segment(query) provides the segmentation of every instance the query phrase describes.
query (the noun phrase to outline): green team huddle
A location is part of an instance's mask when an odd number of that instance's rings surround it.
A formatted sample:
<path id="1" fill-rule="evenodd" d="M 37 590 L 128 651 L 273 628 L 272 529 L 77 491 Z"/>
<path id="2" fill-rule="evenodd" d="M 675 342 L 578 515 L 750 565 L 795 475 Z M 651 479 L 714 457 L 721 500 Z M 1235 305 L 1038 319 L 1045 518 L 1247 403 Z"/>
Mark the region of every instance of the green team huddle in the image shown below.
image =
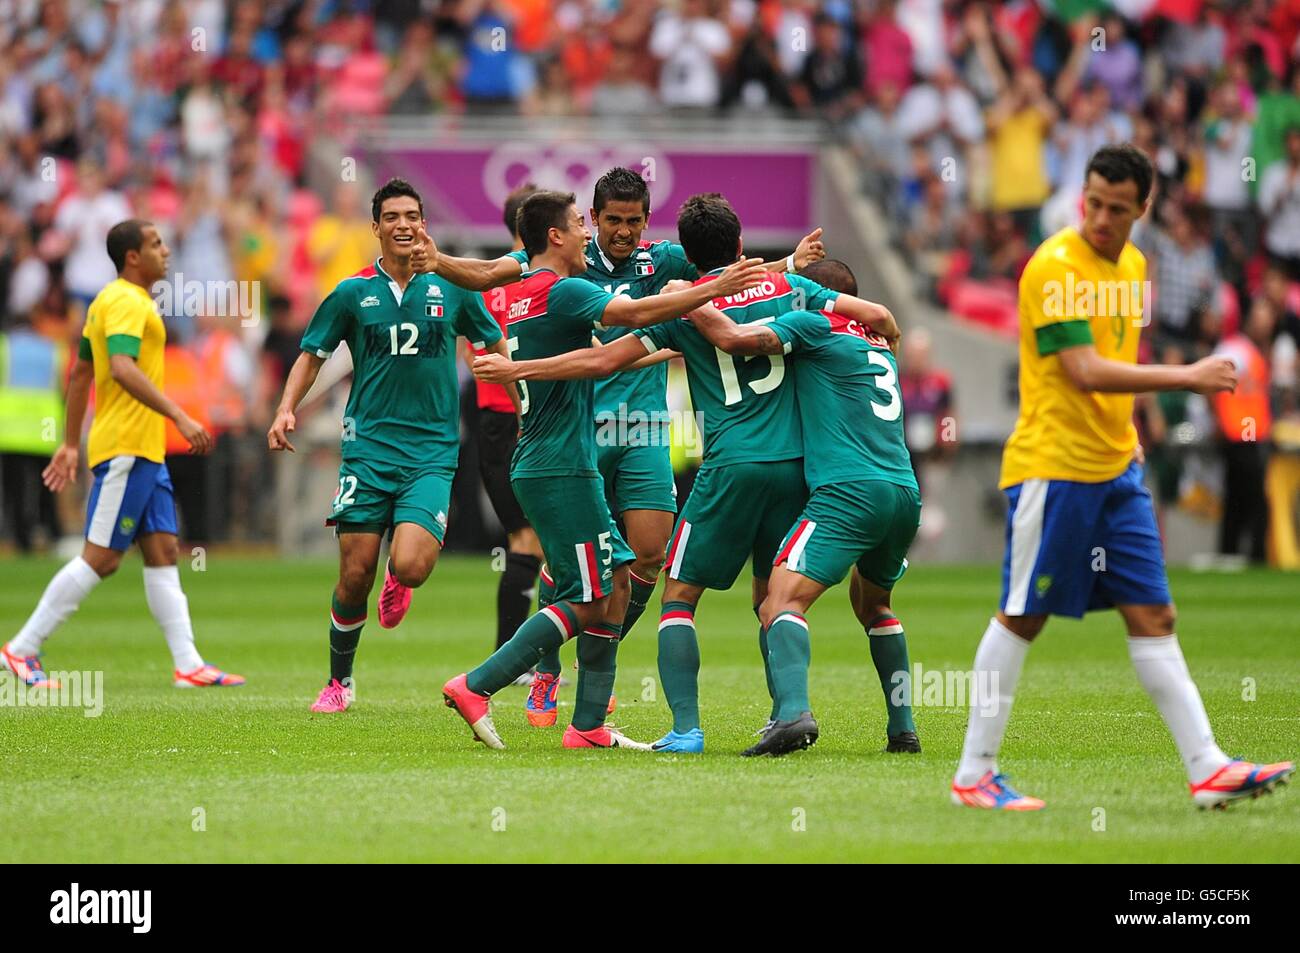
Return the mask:
<path id="1" fill-rule="evenodd" d="M 582 636 L 604 637 L 611 687 L 613 652 L 640 612 L 618 597 L 618 572 L 633 557 L 612 518 L 631 509 L 675 510 L 668 441 L 629 439 L 619 445 L 595 439 L 601 423 L 614 419 L 665 420 L 667 407 L 664 357 L 681 355 L 704 440 L 702 465 L 663 550 L 664 584 L 659 631 L 659 669 L 674 728 L 649 748 L 690 754 L 704 749 L 698 706 L 699 645 L 693 615 L 705 590 L 731 588 L 747 562 L 751 563 L 760 647 L 773 707 L 761 741 L 746 754 L 785 754 L 817 739 L 807 688 L 807 624 L 802 614 L 822 591 L 854 572 L 854 599 L 884 687 L 908 668 L 905 637 L 888 604 L 919 523 L 919 494 L 905 445 L 894 355 L 897 327 L 886 309 L 814 279 L 852 274 L 840 263 L 804 261 L 812 277 L 760 268 L 739 288 L 721 284 L 742 262 L 739 219 L 720 194 L 688 199 L 678 220 L 681 243 L 639 243 L 616 264 L 582 225 L 576 239 L 560 214 L 532 246 L 511 255 L 520 273 L 503 270 L 518 303 L 505 322 L 509 357 L 480 357 L 474 367 L 481 379 L 520 384 L 522 432 L 511 470 L 512 485 L 542 544 L 548 566 L 539 615 L 551 614 L 549 624 L 527 622 L 506 646 L 443 691 L 483 742 L 502 747 L 484 701 L 531 664 L 549 691 L 530 693 L 529 712 L 554 701 L 555 651 L 568 637 L 579 637 L 579 684 L 572 732 L 604 731 L 582 680 L 595 653 L 583 650 Z M 609 321 L 610 299 L 646 300 L 701 290 L 700 304 L 674 314 Z M 919 751 L 909 708 L 888 700 L 888 750 Z M 458 278 L 472 273 L 464 261 L 440 256 L 437 267 Z M 648 747 L 609 731 L 595 746 Z M 573 608 L 609 599 L 607 610 L 579 618 Z M 541 192 L 573 219 L 572 197 Z M 519 212 L 521 227 L 542 199 L 528 198 Z M 599 185 L 592 221 L 601 229 Z"/>

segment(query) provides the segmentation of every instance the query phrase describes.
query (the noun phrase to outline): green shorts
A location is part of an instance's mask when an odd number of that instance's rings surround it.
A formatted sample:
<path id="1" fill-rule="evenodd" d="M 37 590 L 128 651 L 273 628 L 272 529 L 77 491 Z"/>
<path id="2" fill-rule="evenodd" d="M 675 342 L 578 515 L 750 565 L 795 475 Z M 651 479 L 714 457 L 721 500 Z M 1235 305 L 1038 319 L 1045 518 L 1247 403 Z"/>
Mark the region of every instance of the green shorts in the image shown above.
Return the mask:
<path id="1" fill-rule="evenodd" d="M 677 513 L 676 489 L 672 467 L 669 445 L 631 445 L 612 443 L 602 444 L 598 438 L 597 464 L 604 481 L 605 493 L 611 510 L 616 514 L 639 509 Z"/>
<path id="2" fill-rule="evenodd" d="M 788 568 L 828 587 L 839 584 L 854 564 L 864 580 L 890 591 L 907 568 L 906 554 L 918 530 L 921 508 L 919 492 L 914 488 L 881 481 L 857 481 L 849 483 L 822 486 L 812 493 L 802 513 L 784 539 L 773 565 L 785 563 Z"/>
<path id="3" fill-rule="evenodd" d="M 667 546 L 666 565 L 669 577 L 694 586 L 720 590 L 729 589 L 749 559 L 755 577 L 767 579 L 781 540 L 807 500 L 802 459 L 775 462 L 741 463 L 702 468 L 698 474 Z"/>
<path id="4" fill-rule="evenodd" d="M 592 602 L 610 595 L 614 568 L 634 561 L 634 555 L 621 536 L 609 512 L 598 476 L 548 476 L 512 479 L 512 488 L 528 520 L 538 535 L 550 574 L 556 585 L 554 601 Z"/>
<path id="5" fill-rule="evenodd" d="M 344 460 L 339 469 L 339 484 L 326 525 L 337 525 L 339 532 L 361 532 L 383 534 L 399 523 L 414 523 L 429 531 L 441 545 L 445 532 L 454 470 L 442 467 L 405 468 L 379 467 L 366 462 Z"/>

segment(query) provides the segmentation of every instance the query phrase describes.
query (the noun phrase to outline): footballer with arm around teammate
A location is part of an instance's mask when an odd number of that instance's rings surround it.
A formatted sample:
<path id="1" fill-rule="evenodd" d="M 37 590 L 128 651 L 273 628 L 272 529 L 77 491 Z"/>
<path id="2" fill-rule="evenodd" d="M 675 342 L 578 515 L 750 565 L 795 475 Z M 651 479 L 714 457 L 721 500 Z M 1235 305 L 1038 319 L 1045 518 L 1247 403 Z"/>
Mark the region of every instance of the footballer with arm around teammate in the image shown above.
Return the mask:
<path id="1" fill-rule="evenodd" d="M 433 275 L 411 269 L 411 252 L 425 217 L 419 192 L 403 180 L 393 178 L 372 197 L 372 230 L 379 243 L 380 258 L 357 274 L 342 281 L 320 305 L 303 335 L 300 354 L 290 373 L 268 439 L 269 449 L 295 451 L 289 437 L 296 427 L 295 410 L 315 380 L 324 361 L 345 341 L 353 357 L 353 380 L 346 408 L 338 488 L 326 523 L 336 527 L 341 564 L 329 614 L 330 675 L 311 711 L 326 713 L 344 712 L 356 699 L 353 666 L 385 534 L 391 539 L 378 610 L 381 627 L 396 627 L 411 606 L 411 592 L 429 577 L 440 553 L 459 448 L 459 385 L 456 368 L 456 338 L 461 334 L 475 347 L 504 353 L 502 333 L 479 297 Z"/>
<path id="2" fill-rule="evenodd" d="M 512 487 L 540 538 L 555 585 L 554 601 L 526 622 L 512 639 L 475 669 L 449 680 L 444 687 L 445 700 L 465 719 L 476 739 L 496 749 L 504 746 L 490 718 L 488 698 L 576 636 L 580 665 L 573 719 L 563 738 L 564 747 L 646 747 L 608 729 L 604 723 L 614 679 L 615 659 L 629 595 L 628 569 L 633 557 L 610 515 L 597 465 L 590 380 L 521 385 L 522 431 L 511 469 Z M 523 275 L 519 298 L 507 317 L 508 350 L 526 359 L 591 348 L 593 328 L 615 325 L 637 326 L 663 322 L 710 299 L 710 290 L 696 287 L 638 300 L 609 293 L 580 277 L 586 269 L 584 249 L 591 239 L 571 193 L 539 192 L 526 199 L 519 214 L 519 227 L 531 268 Z M 717 279 L 723 289 L 736 294 L 756 285 L 761 277 L 761 261 L 737 261 Z"/>
<path id="3" fill-rule="evenodd" d="M 246 679 L 205 663 L 196 649 L 189 607 L 179 579 L 176 510 L 165 458 L 164 419 L 171 419 L 197 455 L 211 451 L 211 436 L 163 392 L 165 326 L 148 289 L 165 277 L 169 252 L 153 223 L 132 219 L 115 224 L 107 235 L 107 251 L 119 275 L 91 301 L 69 385 L 64 442 L 43 474 L 46 487 L 56 493 L 76 479 L 82 426 L 91 385 L 95 386 L 97 405 L 88 440 L 88 462 L 94 478 L 88 502 L 83 552 L 56 573 L 21 632 L 0 649 L 2 665 L 28 686 L 58 687 L 44 673 L 38 656 L 46 640 L 104 578 L 116 571 L 133 541 L 140 546 L 147 603 L 174 657 L 173 684 L 179 687 L 225 687 L 243 685 Z"/>
<path id="4" fill-rule="evenodd" d="M 866 302 L 851 306 L 845 297 L 857 293 L 856 281 L 846 264 L 828 260 L 812 265 L 800 274 L 841 293 L 833 310 L 788 312 L 769 323 L 739 325 L 711 304 L 689 314 L 693 326 L 717 349 L 731 355 L 783 354 L 794 360 L 794 384 L 805 449 L 803 463 L 809 498 L 776 552 L 766 597 L 758 610 L 769 654 L 776 709 L 760 740 L 743 754 L 779 756 L 811 745 L 819 735 L 808 693 L 810 635 L 806 612 L 822 593 L 851 574 L 850 603 L 864 630 L 886 704 L 886 753 L 920 753 L 908 692 L 898 693 L 898 675 L 911 672 L 904 629 L 891 608 L 891 592 L 906 568 L 906 554 L 920 523 L 920 495 L 904 438 L 903 409 L 893 348 L 898 342 L 898 326 L 886 307 Z"/>
<path id="5" fill-rule="evenodd" d="M 975 657 L 976 683 L 997 685 L 997 704 L 972 703 L 962 755 L 950 792 L 956 803 L 990 810 L 1041 810 L 1044 801 L 1015 792 L 998 769 L 997 759 L 1024 659 L 1051 614 L 1078 618 L 1091 609 L 1116 608 L 1128 629 L 1128 650 L 1139 681 L 1157 708 L 1182 758 L 1194 804 L 1217 807 L 1267 791 L 1294 773 L 1293 763 L 1259 764 L 1228 758 L 1216 743 L 1207 714 L 1174 632 L 1175 614 L 1150 495 L 1143 484 L 1132 412 L 1135 392 L 1184 389 L 1206 394 L 1235 389 L 1236 373 L 1231 360 L 1213 355 L 1189 366 L 1137 365 L 1138 341 L 1145 305 L 1132 290 L 1143 287 L 1146 261 L 1129 239 L 1131 227 L 1148 210 L 1154 174 L 1150 160 L 1132 145 L 1103 146 L 1089 160 L 1083 192 L 1083 221 L 1046 239 L 1026 266 L 1019 283 L 1020 359 L 1018 420 L 1004 450 L 1000 486 L 1010 503 L 1001 606 L 984 633 Z"/>

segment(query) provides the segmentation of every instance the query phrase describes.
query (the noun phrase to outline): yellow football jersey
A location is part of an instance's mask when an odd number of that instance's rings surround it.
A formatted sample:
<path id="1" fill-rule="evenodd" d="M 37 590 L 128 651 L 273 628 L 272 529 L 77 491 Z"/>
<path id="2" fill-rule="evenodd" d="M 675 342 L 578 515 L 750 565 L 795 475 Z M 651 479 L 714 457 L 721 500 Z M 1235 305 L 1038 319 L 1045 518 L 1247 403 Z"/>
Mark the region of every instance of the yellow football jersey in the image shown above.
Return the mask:
<path id="1" fill-rule="evenodd" d="M 165 455 L 165 418 L 135 399 L 112 378 L 109 361 L 112 354 L 126 354 L 135 358 L 141 371 L 162 392 L 164 385 L 165 326 L 149 293 L 134 283 L 118 278 L 106 286 L 90 304 L 80 345 L 80 357 L 94 361 L 96 405 L 89 437 L 88 462 L 90 468 L 117 455 L 139 456 L 155 462 L 163 462 Z"/>
<path id="2" fill-rule="evenodd" d="M 1066 347 L 1092 343 L 1101 357 L 1135 364 L 1146 299 L 1146 261 L 1134 244 L 1127 242 L 1117 263 L 1098 255 L 1075 228 L 1070 226 L 1044 241 L 1026 266 L 1019 283 L 1019 387 L 1020 409 L 1015 429 L 1005 445 L 999 486 L 1005 488 L 1036 478 L 1096 483 L 1116 478 L 1129 466 L 1137 441 L 1133 418 L 1134 395 L 1080 391 L 1068 378 L 1056 353 Z"/>

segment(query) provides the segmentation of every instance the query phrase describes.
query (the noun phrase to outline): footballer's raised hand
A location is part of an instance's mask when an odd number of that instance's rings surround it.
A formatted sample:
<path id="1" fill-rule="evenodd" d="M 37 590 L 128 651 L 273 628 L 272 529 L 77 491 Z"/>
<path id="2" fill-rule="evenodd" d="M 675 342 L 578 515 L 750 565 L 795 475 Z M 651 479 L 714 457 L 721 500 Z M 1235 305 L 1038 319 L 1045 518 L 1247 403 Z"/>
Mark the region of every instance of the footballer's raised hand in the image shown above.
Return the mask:
<path id="1" fill-rule="evenodd" d="M 45 487 L 53 493 L 57 493 L 75 481 L 79 458 L 79 447 L 64 444 L 58 448 L 47 466 L 42 473 L 42 477 Z"/>
<path id="2" fill-rule="evenodd" d="M 268 446 L 270 450 L 275 451 L 287 449 L 291 452 L 297 452 L 286 436 L 295 430 L 296 420 L 294 413 L 290 410 L 279 410 L 268 432 Z"/>
<path id="3" fill-rule="evenodd" d="M 436 245 L 426 231 L 425 227 L 421 224 L 413 244 L 410 262 L 412 271 L 416 273 L 435 272 L 437 265 L 439 253 Z"/>
<path id="4" fill-rule="evenodd" d="M 825 247 L 821 239 L 823 229 L 818 227 L 800 240 L 793 254 L 794 264 L 796 271 L 800 271 L 808 265 L 825 258 Z"/>
<path id="5" fill-rule="evenodd" d="M 715 281 L 712 289 L 716 297 L 730 296 L 758 285 L 766 273 L 763 260 L 759 258 L 743 258 L 729 265 L 720 273 Z"/>
<path id="6" fill-rule="evenodd" d="M 503 355 L 492 353 L 476 356 L 472 368 L 472 372 L 478 379 L 491 383 L 505 384 L 518 379 L 517 368 L 512 361 Z"/>
<path id="7" fill-rule="evenodd" d="M 1206 394 L 1224 391 L 1235 391 L 1238 377 L 1236 366 L 1230 358 L 1211 355 L 1196 362 L 1188 368 L 1190 379 L 1188 389 L 1198 393 Z"/>

